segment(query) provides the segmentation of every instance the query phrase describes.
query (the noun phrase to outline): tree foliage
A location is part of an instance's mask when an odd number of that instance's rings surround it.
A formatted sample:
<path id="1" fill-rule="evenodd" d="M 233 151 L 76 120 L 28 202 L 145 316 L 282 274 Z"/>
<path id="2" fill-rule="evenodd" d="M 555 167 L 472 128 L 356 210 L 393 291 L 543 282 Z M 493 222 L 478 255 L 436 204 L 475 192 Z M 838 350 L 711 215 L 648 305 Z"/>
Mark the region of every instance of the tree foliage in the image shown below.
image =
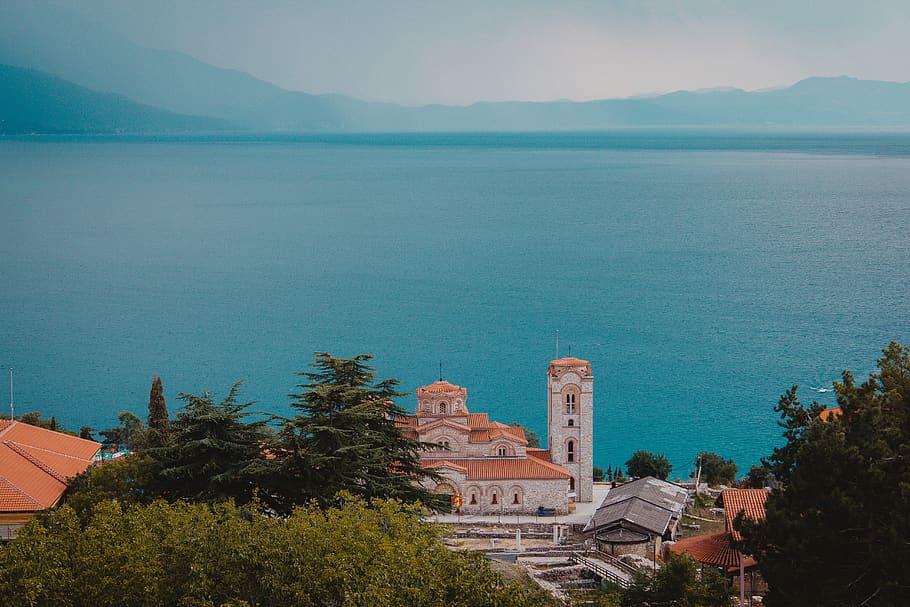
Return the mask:
<path id="1" fill-rule="evenodd" d="M 284 420 L 270 451 L 270 460 L 261 463 L 260 472 L 268 488 L 266 498 L 278 511 L 287 511 L 295 505 L 315 500 L 324 506 L 331 504 L 336 493 L 343 490 L 363 498 L 396 498 L 407 502 L 419 500 L 429 505 L 442 506 L 436 497 L 418 484 L 419 480 L 438 477 L 420 465 L 420 451 L 433 446 L 406 437 L 395 424 L 394 418 L 406 412 L 391 399 L 405 395 L 396 390 L 397 380 L 376 381 L 373 368 L 365 364 L 373 357 L 363 354 L 345 360 L 320 351 L 311 365 L 316 371 L 299 373 L 305 380 L 298 393 L 292 395 L 293 405 L 300 413 L 293 418 Z"/>
<path id="2" fill-rule="evenodd" d="M 0 554 L 0 607 L 29 605 L 34 607 L 123 606 L 217 606 L 237 605 L 280 606 L 473 607 L 492 605 L 519 607 L 545 604 L 542 591 L 532 591 L 505 583 L 478 554 L 449 551 L 442 542 L 440 529 L 421 522 L 422 509 L 387 501 L 368 502 L 343 495 L 343 506 L 323 510 L 314 505 L 294 510 L 287 519 L 258 515 L 256 505 L 238 507 L 229 501 L 212 507 L 200 504 L 155 502 L 149 505 L 128 505 L 112 501 L 98 503 L 88 519 L 82 522 L 73 509 L 65 505 L 41 521 L 34 520 Z"/>
<path id="3" fill-rule="evenodd" d="M 864 605 L 869 607 L 904 604 L 910 587 L 910 486 L 910 362 L 907 349 L 891 342 L 878 364 L 880 370 L 859 386 L 849 371 L 843 373 L 843 383 L 834 383 L 842 416 L 820 419 L 823 407 L 816 403 L 807 408 L 799 403 L 795 386 L 785 393 L 777 406 L 786 443 L 763 462 L 778 484 L 766 501 L 766 518 L 763 522 L 738 521 L 745 538 L 743 550 L 756 556 L 770 590 L 765 602 L 770 606 Z"/>
<path id="4" fill-rule="evenodd" d="M 743 486 L 747 488 L 761 488 L 772 487 L 774 484 L 774 478 L 767 466 L 761 465 L 752 465 L 743 481 Z"/>
<path id="5" fill-rule="evenodd" d="M 145 452 L 152 460 L 154 477 L 151 490 L 170 500 L 184 499 L 211 503 L 232 499 L 243 504 L 251 500 L 255 491 L 254 464 L 262 458 L 265 440 L 264 421 L 247 421 L 249 402 L 238 402 L 240 382 L 232 386 L 227 396 L 219 403 L 215 402 L 211 393 L 205 392 L 200 396 L 182 393 L 178 397 L 186 403 L 184 411 L 180 412 L 171 430 L 171 439 L 166 446 L 148 448 Z"/>
<path id="6" fill-rule="evenodd" d="M 634 579 L 632 586 L 623 592 L 620 604 L 624 607 L 639 607 L 645 605 L 665 605 L 677 607 L 727 607 L 732 605 L 732 588 L 729 581 L 711 568 L 707 568 L 699 575 L 696 562 L 688 557 L 674 555 L 652 576 L 641 574 Z"/>
<path id="7" fill-rule="evenodd" d="M 539 437 L 534 431 L 527 428 L 523 426 L 517 422 L 511 422 L 509 426 L 521 428 L 524 433 L 525 438 L 528 442 L 528 448 L 541 448 L 541 442 Z"/>
<path id="8" fill-rule="evenodd" d="M 725 459 L 721 456 L 712 452 L 700 452 L 695 461 L 696 467 L 701 466 L 701 480 L 709 485 L 715 486 L 721 484 L 733 485 L 736 479 L 737 467 L 732 459 Z"/>
<path id="9" fill-rule="evenodd" d="M 652 476 L 664 480 L 668 478 L 672 470 L 672 466 L 664 454 L 656 454 L 643 450 L 637 450 L 625 463 L 627 472 L 630 477 L 639 477 Z"/>
<path id="10" fill-rule="evenodd" d="M 163 386 L 161 378 L 156 374 L 153 378 L 149 397 L 147 426 L 148 432 L 148 437 L 147 441 L 149 446 L 156 447 L 164 446 L 168 443 L 170 430 L 170 422 L 163 392 Z"/>
<path id="11" fill-rule="evenodd" d="M 117 500 L 123 504 L 148 503 L 153 497 L 149 489 L 154 485 L 152 460 L 145 454 L 132 454 L 127 456 L 111 460 L 99 465 L 92 466 L 71 481 L 64 496 L 64 502 L 74 510 L 81 519 L 88 519 L 96 504 L 108 500 Z"/>
<path id="12" fill-rule="evenodd" d="M 122 411 L 118 416 L 119 425 L 112 428 L 99 431 L 103 438 L 103 445 L 131 451 L 143 448 L 146 443 L 146 431 L 143 422 L 136 415 L 129 411 Z"/>

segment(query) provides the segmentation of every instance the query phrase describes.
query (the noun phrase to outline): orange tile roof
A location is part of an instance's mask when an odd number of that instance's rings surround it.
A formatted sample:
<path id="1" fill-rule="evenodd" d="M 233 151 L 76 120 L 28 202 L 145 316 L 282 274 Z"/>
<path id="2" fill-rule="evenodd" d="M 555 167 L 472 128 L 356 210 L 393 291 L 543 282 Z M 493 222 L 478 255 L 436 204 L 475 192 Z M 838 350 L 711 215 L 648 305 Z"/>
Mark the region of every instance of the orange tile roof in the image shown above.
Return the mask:
<path id="1" fill-rule="evenodd" d="M 670 549 L 673 553 L 681 555 L 685 554 L 690 556 L 698 562 L 718 567 L 733 568 L 739 568 L 741 554 L 730 546 L 729 537 L 726 531 L 714 534 L 692 537 L 681 540 L 672 545 Z M 743 565 L 748 568 L 757 565 L 753 558 L 746 557 Z"/>
<path id="2" fill-rule="evenodd" d="M 555 372 L 567 370 L 567 368 L 584 367 L 584 371 L 585 375 L 591 375 L 592 372 L 590 362 L 585 360 L 572 357 L 566 357 L 553 360 L 550 363 L 548 371 L 552 374 Z"/>
<path id="3" fill-rule="evenodd" d="M 0 512 L 18 512 L 37 511 L 56 505 L 66 488 L 69 479 L 86 470 L 91 464 L 101 445 L 96 442 L 18 422 L 7 422 L 0 424 Z"/>
<path id="4" fill-rule="evenodd" d="M 820 412 L 818 418 L 823 421 L 827 421 L 832 418 L 840 417 L 843 413 L 839 407 L 832 408 L 826 408 Z"/>
<path id="5" fill-rule="evenodd" d="M 570 478 L 570 473 L 563 467 L 532 457 L 508 457 L 502 458 L 489 457 L 485 458 L 447 458 L 439 460 L 429 459 L 422 460 L 422 464 L 427 467 L 436 467 L 445 464 L 464 469 L 467 480 L 525 480 L 530 479 L 557 480 Z"/>
<path id="6" fill-rule="evenodd" d="M 727 489 L 722 492 L 718 501 L 723 506 L 727 531 L 738 541 L 742 539 L 741 535 L 733 529 L 733 522 L 740 511 L 744 512 L 744 516 L 756 521 L 765 519 L 765 503 L 770 491 L 769 489 Z"/>
<path id="7" fill-rule="evenodd" d="M 486 428 L 490 425 L 489 418 L 487 413 L 469 413 L 468 416 L 468 424 L 472 429 L 477 428 Z"/>
<path id="8" fill-rule="evenodd" d="M 547 462 L 551 462 L 551 454 L 549 449 L 532 448 L 530 446 L 526 451 L 528 455 Z"/>
<path id="9" fill-rule="evenodd" d="M 466 388 L 455 385 L 447 381 L 440 380 L 429 385 L 421 387 L 416 390 L 418 396 L 428 393 L 434 394 L 451 393 L 459 393 L 465 396 L 467 392 Z"/>

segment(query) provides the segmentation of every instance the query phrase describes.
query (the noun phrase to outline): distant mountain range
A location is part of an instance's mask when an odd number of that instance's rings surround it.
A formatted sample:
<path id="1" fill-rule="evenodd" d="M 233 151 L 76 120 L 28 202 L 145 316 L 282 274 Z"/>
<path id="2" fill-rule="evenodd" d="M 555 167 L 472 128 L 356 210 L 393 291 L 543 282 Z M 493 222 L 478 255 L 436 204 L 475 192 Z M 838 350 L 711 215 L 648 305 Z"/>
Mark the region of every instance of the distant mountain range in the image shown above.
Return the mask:
<path id="1" fill-rule="evenodd" d="M 338 95 L 314 95 L 284 89 L 242 72 L 215 67 L 178 52 L 144 48 L 73 15 L 48 11 L 19 11 L 0 7 L 0 80 L 0 133 L 55 132 L 153 132 L 512 131 L 582 130 L 638 127 L 821 128 L 910 128 L 910 83 L 859 80 L 846 77 L 806 79 L 786 88 L 756 92 L 727 89 L 583 102 L 492 102 L 461 106 L 430 105 L 417 107 L 368 102 Z"/>

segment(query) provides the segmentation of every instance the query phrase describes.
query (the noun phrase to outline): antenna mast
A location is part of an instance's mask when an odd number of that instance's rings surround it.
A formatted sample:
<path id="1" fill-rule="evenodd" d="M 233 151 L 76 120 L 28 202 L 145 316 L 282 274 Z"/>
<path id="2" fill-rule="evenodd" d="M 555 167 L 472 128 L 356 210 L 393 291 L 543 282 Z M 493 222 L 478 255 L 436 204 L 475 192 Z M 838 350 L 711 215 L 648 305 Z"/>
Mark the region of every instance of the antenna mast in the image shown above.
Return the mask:
<path id="1" fill-rule="evenodd" d="M 557 328 L 556 333 L 556 358 L 558 361 L 559 357 L 559 331 Z"/>
<path id="2" fill-rule="evenodd" d="M 442 365 L 442 361 L 440 358 L 439 365 L 439 381 L 443 381 L 443 374 Z"/>
<path id="3" fill-rule="evenodd" d="M 13 386 L 13 371 L 11 366 L 9 369 L 10 393 L 10 418 L 11 422 L 14 421 L 14 409 Z"/>

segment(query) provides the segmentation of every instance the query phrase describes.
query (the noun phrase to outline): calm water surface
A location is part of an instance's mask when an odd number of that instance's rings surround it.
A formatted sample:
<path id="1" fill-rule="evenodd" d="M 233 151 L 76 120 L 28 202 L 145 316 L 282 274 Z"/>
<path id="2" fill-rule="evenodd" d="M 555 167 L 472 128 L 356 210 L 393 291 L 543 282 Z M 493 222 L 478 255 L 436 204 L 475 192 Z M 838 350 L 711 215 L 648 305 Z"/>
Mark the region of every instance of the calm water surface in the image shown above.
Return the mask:
<path id="1" fill-rule="evenodd" d="M 370 351 L 381 376 L 399 378 L 407 392 L 437 379 L 440 359 L 447 379 L 469 388 L 468 406 L 504 421 L 518 421 L 545 436 L 546 370 L 559 329 L 561 353 L 590 359 L 596 375 L 595 460 L 602 466 L 622 464 L 636 448 L 665 452 L 683 476 L 698 450 L 718 451 L 746 469 L 780 441 L 773 407 L 783 390 L 796 382 L 805 401 L 835 402 L 829 389 L 844 367 L 866 376 L 888 340 L 910 341 L 910 135 L 744 135 L 646 134 L 349 136 L 218 139 L 60 139 L 0 140 L 0 365 L 15 367 L 17 410 L 52 414 L 67 427 L 110 427 L 124 408 L 144 416 L 151 374 L 161 374 L 172 412 L 177 392 L 226 391 L 233 381 L 245 379 L 243 394 L 262 410 L 289 414 L 288 395 L 317 349 L 345 356 Z"/>

